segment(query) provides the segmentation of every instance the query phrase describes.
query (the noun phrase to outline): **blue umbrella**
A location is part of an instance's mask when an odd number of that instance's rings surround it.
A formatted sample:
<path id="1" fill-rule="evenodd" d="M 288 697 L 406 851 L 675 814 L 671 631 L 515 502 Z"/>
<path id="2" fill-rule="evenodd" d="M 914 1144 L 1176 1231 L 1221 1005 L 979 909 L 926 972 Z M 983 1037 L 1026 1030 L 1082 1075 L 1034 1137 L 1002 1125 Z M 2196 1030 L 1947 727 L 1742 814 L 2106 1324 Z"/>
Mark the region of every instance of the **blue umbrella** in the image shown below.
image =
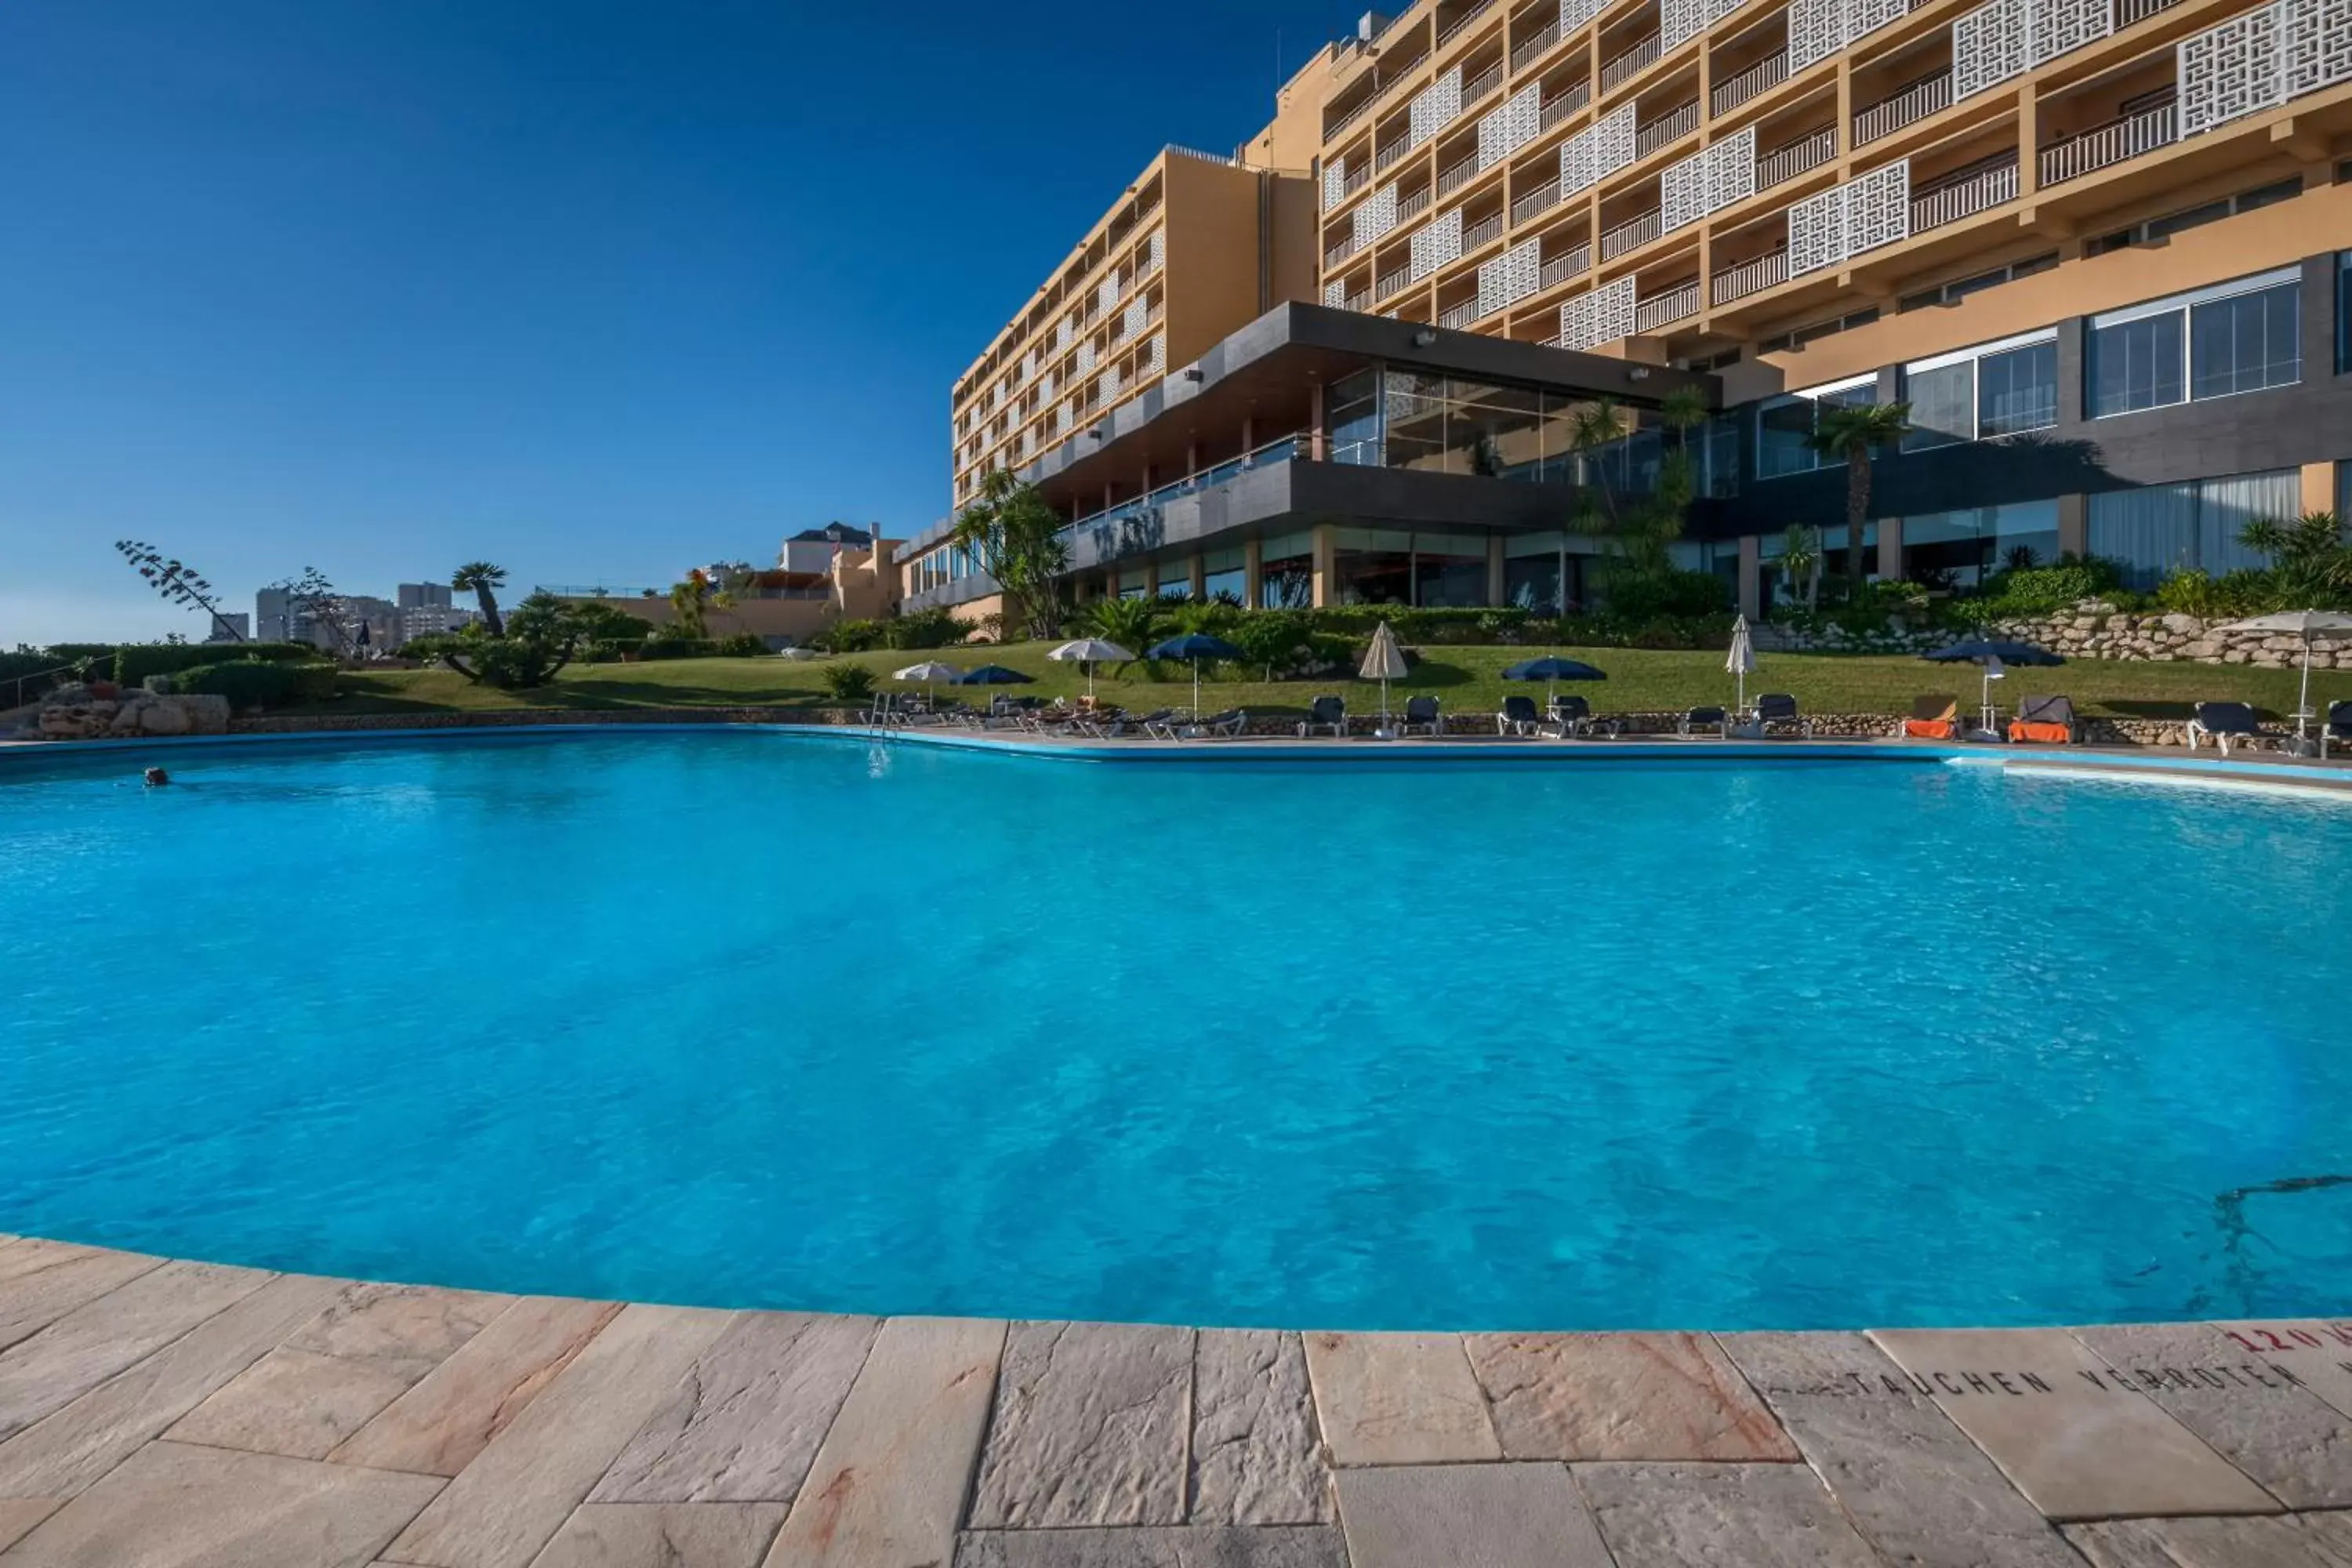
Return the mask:
<path id="1" fill-rule="evenodd" d="M 1241 649 L 1223 640 L 1209 634 L 1196 632 L 1166 640 L 1148 650 L 1146 658 L 1182 658 L 1192 662 L 1193 678 L 1192 716 L 1198 718 L 1200 710 L 1200 660 L 1206 658 L 1239 659 L 1245 657 Z"/>
<path id="2" fill-rule="evenodd" d="M 1938 662 L 1982 662 L 1994 658 L 2005 665 L 2049 667 L 2062 665 L 2064 661 L 2061 656 L 2039 646 L 2022 642 L 1977 639 L 1969 639 L 1921 655 L 1924 659 Z"/>
<path id="3" fill-rule="evenodd" d="M 1545 680 L 1548 688 L 1548 702 L 1555 694 L 1551 685 L 1559 680 L 1600 680 L 1608 679 L 1604 671 L 1581 662 L 1549 655 L 1508 667 L 1502 672 L 1504 679 L 1526 681 Z"/>
<path id="4" fill-rule="evenodd" d="M 1008 668 L 995 665 L 985 665 L 974 668 L 956 678 L 953 683 L 967 685 L 1014 684 L 1033 683 L 1033 678 Z"/>

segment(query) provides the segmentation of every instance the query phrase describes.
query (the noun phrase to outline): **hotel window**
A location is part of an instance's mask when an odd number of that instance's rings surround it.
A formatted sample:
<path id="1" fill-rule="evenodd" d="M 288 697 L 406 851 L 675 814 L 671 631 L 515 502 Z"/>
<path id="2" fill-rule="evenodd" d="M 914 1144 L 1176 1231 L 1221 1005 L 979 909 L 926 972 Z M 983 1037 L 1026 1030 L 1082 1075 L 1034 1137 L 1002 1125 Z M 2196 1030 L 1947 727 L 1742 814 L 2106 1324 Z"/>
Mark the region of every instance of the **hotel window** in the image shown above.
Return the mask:
<path id="1" fill-rule="evenodd" d="M 1188 601 L 1192 596 L 1189 564 L 1181 561 L 1161 563 L 1156 597 L 1162 600 Z"/>
<path id="2" fill-rule="evenodd" d="M 2090 416 L 2095 417 L 2293 384 L 2300 379 L 2300 268 L 2290 267 L 2091 318 L 2087 340 Z"/>
<path id="3" fill-rule="evenodd" d="M 1902 443 L 1906 452 L 2050 426 L 2056 423 L 2057 382 L 2055 330 L 2048 330 L 1912 363 L 1904 368 L 1903 384 L 1914 430 Z"/>
<path id="4" fill-rule="evenodd" d="M 1903 524 L 1904 574 L 1910 580 L 1923 582 L 1940 577 L 1955 587 L 1976 587 L 2020 550 L 2030 551 L 2035 564 L 2048 564 L 2057 557 L 2059 542 L 2057 501 L 2044 500 L 1957 510 L 1906 518 Z"/>
<path id="5" fill-rule="evenodd" d="M 1902 297 L 1897 303 L 1898 313 L 1956 303 L 1971 295 L 2000 285 L 2055 268 L 2059 260 L 2058 253 L 2053 251 L 1960 278 Z"/>
<path id="6" fill-rule="evenodd" d="M 1262 545 L 1259 608 L 1305 608 L 1312 604 L 1312 541 L 1309 533 L 1304 531 L 1265 539 Z"/>
<path id="7" fill-rule="evenodd" d="M 1206 597 L 1213 600 L 1228 594 L 1235 603 L 1244 603 L 1246 583 L 1245 552 L 1239 548 L 1203 552 L 1203 590 Z"/>
<path id="8" fill-rule="evenodd" d="M 1826 459 L 1811 446 L 1819 410 L 1824 407 L 1867 406 L 1876 403 L 1876 374 L 1873 374 L 1767 399 L 1757 407 L 1759 479 L 1806 473 L 1838 459 Z"/>
<path id="9" fill-rule="evenodd" d="M 1147 591 L 1147 573 L 1142 567 L 1121 570 L 1117 575 L 1118 596 L 1123 599 L 1145 597 Z"/>
<path id="10" fill-rule="evenodd" d="M 2192 207 L 2143 221 L 2123 230 L 2092 237 L 2085 242 L 2085 255 L 2095 256 L 2127 247 L 2158 243 L 2174 234 L 2294 198 L 2303 191 L 2299 174 Z"/>
<path id="11" fill-rule="evenodd" d="M 1328 392 L 1329 449 L 1332 462 L 1359 466 L 1381 466 L 1382 462 L 1381 376 L 1378 371 L 1366 371 L 1331 384 Z"/>
<path id="12" fill-rule="evenodd" d="M 2154 588 L 2168 572 L 2179 568 L 2198 569 L 2215 574 L 2263 566 L 2264 560 L 2238 542 L 2244 525 L 2259 518 L 2290 519 L 2301 511 L 2300 470 L 2292 468 L 2092 494 L 2087 502 L 2086 543 L 2091 554 L 2120 563 L 2126 585 L 2140 592 Z"/>

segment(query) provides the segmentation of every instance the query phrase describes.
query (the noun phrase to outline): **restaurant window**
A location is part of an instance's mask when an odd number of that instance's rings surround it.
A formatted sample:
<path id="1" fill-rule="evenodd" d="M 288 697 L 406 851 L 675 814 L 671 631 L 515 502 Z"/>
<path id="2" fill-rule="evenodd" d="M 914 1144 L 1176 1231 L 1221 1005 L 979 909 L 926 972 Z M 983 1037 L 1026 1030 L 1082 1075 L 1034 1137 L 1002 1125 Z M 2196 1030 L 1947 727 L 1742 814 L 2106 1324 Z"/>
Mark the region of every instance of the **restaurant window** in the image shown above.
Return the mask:
<path id="1" fill-rule="evenodd" d="M 1311 605 L 1313 564 L 1311 536 L 1304 531 L 1265 539 L 1262 547 L 1259 607 L 1265 608 L 1304 608 Z"/>
<path id="2" fill-rule="evenodd" d="M 1913 429 L 1902 445 L 1908 451 L 2048 427 L 2056 422 L 2057 381 L 2055 330 L 2052 329 L 1909 363 L 1904 368 L 1903 382 Z"/>
<path id="3" fill-rule="evenodd" d="M 1205 596 L 1213 600 L 1228 595 L 1236 603 L 1244 602 L 1246 589 L 1245 552 L 1238 549 L 1206 552 L 1203 556 L 1203 590 Z"/>
<path id="4" fill-rule="evenodd" d="M 1904 575 L 1909 580 L 1948 588 L 1977 587 L 1997 570 L 2016 562 L 2039 565 L 2051 563 L 2058 554 L 2057 501 L 2047 500 L 2032 502 L 1953 510 L 1906 518 L 1903 524 Z"/>
<path id="5" fill-rule="evenodd" d="M 1826 459 L 1811 446 L 1820 410 L 1842 406 L 1869 406 L 1876 402 L 1876 377 L 1874 374 L 1766 399 L 1758 408 L 1758 478 L 1766 479 L 1809 472 L 1836 459 Z"/>
<path id="6" fill-rule="evenodd" d="M 1360 466 L 1381 466 L 1383 462 L 1381 376 L 1379 371 L 1366 371 L 1332 384 L 1328 390 L 1330 461 Z"/>
<path id="7" fill-rule="evenodd" d="M 2197 569 L 2214 574 L 2263 566 L 2264 559 L 2238 542 L 2244 525 L 2257 519 L 2291 519 L 2301 510 L 2300 471 L 2290 468 L 2097 493 L 2089 498 L 2085 513 L 2089 553 L 2120 563 L 2126 587 L 2147 592 L 2175 569 Z"/>
<path id="8" fill-rule="evenodd" d="M 2300 377 L 2300 268 L 2291 267 L 2093 317 L 2086 335 L 2089 414 L 2098 417 L 2295 383 Z"/>

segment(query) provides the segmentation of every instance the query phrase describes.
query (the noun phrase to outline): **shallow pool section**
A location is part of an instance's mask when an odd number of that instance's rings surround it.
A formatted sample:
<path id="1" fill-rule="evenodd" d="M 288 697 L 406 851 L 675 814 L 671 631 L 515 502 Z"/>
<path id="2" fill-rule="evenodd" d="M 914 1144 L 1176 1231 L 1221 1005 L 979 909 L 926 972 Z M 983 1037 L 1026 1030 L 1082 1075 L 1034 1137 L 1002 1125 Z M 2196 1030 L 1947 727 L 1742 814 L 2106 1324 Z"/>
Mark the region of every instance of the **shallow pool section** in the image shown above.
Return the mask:
<path id="1" fill-rule="evenodd" d="M 2352 1302 L 2352 810 L 2344 803 L 1906 763 L 1554 766 L 1088 765 L 758 731 L 231 747 L 173 753 L 173 787 L 141 789 L 136 752 L 0 762 L 0 1228 L 253 1265 L 534 1291 L 729 1305 L 1330 1327 L 1784 1327 L 2073 1321 L 2339 1311 Z"/>

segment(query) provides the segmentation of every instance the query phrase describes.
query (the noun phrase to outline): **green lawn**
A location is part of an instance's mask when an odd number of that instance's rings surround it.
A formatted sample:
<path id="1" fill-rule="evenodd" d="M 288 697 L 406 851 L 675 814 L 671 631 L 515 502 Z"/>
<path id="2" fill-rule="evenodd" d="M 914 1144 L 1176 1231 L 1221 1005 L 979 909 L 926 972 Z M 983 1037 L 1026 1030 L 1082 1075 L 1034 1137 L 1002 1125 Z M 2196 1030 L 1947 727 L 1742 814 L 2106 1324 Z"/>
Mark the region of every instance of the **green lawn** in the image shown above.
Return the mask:
<path id="1" fill-rule="evenodd" d="M 470 685 L 446 668 L 347 675 L 344 696 L 313 712 L 387 713 L 503 709 L 601 709 L 741 705 L 828 706 L 821 673 L 830 661 L 797 662 L 771 658 L 576 666 L 546 688 L 514 694 Z M 2247 700 L 2275 721 L 2295 706 L 2296 673 L 2244 667 L 2080 660 L 2059 668 L 2015 670 L 1996 690 L 2004 708 L 2022 695 L 2054 692 L 2069 695 L 2086 716 L 2184 717 L 2191 702 L 2207 699 Z M 1812 712 L 1903 712 L 1922 694 L 1951 695 L 1972 704 L 1979 688 L 1975 668 L 1935 666 L 1915 658 L 1764 655 L 1748 690 L 1792 692 Z M 1733 689 L 1720 653 L 1565 647 L 1558 651 L 1605 669 L 1610 679 L 1580 687 L 1599 711 L 1669 711 L 1727 700 Z M 1505 694 L 1529 689 L 1499 679 L 1502 668 L 1546 650 L 1521 647 L 1435 647 L 1391 693 L 1435 693 L 1452 713 L 1494 711 Z M 1077 668 L 1051 663 L 1043 643 L 920 652 L 883 652 L 843 657 L 874 670 L 887 690 L 890 671 L 931 658 L 967 668 L 988 661 L 1036 676 L 1034 686 L 955 690 L 977 705 L 997 689 L 1051 697 L 1084 693 L 1086 679 Z M 1336 690 L 1359 713 L 1377 707 L 1378 685 L 1364 681 L 1276 682 L 1227 679 L 1203 680 L 1202 705 L 1269 713 L 1303 711 L 1313 696 Z M 1139 663 L 1122 674 L 1099 674 L 1097 693 L 1131 710 L 1191 705 L 1188 667 L 1164 663 L 1154 671 Z M 2325 673 L 2315 679 L 2315 699 L 2352 695 L 2352 676 Z"/>

